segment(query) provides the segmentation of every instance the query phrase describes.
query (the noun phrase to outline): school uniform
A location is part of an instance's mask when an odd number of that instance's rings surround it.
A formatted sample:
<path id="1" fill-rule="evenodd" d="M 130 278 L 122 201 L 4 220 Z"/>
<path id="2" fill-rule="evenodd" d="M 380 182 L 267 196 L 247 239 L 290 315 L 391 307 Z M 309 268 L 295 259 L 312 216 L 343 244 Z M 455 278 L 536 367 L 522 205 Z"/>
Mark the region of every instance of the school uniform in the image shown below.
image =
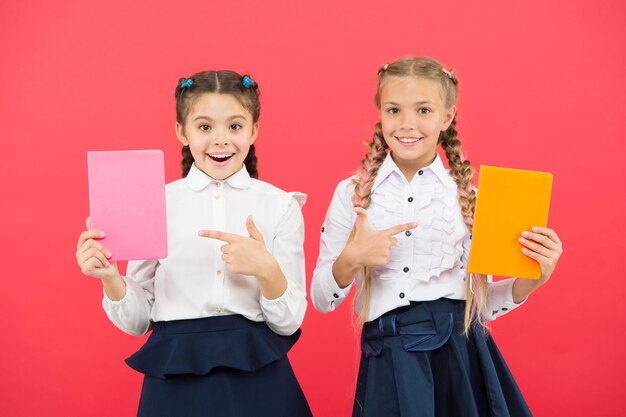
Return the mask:
<path id="1" fill-rule="evenodd" d="M 187 177 L 166 185 L 168 256 L 164 259 L 129 262 L 125 279 L 126 293 L 123 299 L 114 302 L 104 295 L 103 306 L 111 321 L 122 330 L 133 335 L 142 335 L 152 329 L 152 333 L 145 345 L 126 361 L 133 369 L 145 374 L 138 415 L 143 416 L 196 416 L 217 415 L 240 416 L 275 416 L 310 415 L 309 407 L 285 355 L 298 339 L 306 308 L 305 272 L 303 253 L 304 226 L 300 207 L 306 199 L 305 194 L 284 192 L 267 183 L 251 178 L 244 167 L 226 180 L 214 180 L 193 165 Z M 221 257 L 220 248 L 225 242 L 198 236 L 198 231 L 208 229 L 248 236 L 245 224 L 247 215 L 252 215 L 269 251 L 276 259 L 287 280 L 287 289 L 279 298 L 269 300 L 262 295 L 256 277 L 229 273 Z"/>
<path id="2" fill-rule="evenodd" d="M 370 225 L 379 230 L 405 223 L 417 222 L 417 228 L 394 236 L 398 242 L 392 249 L 389 262 L 384 266 L 371 268 L 371 298 L 361 339 L 362 355 L 353 416 L 514 416 L 531 415 L 491 336 L 476 327 L 468 337 L 462 335 L 466 289 L 465 277 L 471 237 L 462 217 L 457 194 L 457 186 L 438 155 L 430 165 L 421 169 L 409 183 L 388 153 L 372 186 L 371 203 L 367 209 Z M 352 197 L 355 193 L 351 177 L 337 185 L 321 233 L 320 253 L 311 285 L 311 298 L 316 309 L 322 312 L 333 311 L 345 300 L 355 282 L 343 289 L 337 285 L 332 272 L 332 265 L 345 246 L 357 216 L 353 211 Z M 488 283 L 487 318 L 491 320 L 518 308 L 512 297 L 513 278 Z M 361 309 L 364 300 L 359 296 L 356 301 L 356 308 Z M 357 285 L 362 278 L 360 272 L 356 277 Z"/>

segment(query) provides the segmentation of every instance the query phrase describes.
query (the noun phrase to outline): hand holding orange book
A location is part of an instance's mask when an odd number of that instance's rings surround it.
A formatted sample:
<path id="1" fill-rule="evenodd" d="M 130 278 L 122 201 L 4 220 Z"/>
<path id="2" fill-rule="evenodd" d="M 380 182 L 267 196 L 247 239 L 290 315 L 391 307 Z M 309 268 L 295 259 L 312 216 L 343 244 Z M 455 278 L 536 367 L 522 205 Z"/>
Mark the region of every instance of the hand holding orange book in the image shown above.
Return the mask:
<path id="1" fill-rule="evenodd" d="M 471 246 L 468 269 L 472 273 L 534 279 L 540 279 L 541 269 L 539 263 L 523 254 L 521 245 L 518 240 L 522 231 L 529 231 L 533 226 L 546 227 L 547 224 L 553 176 L 549 173 L 487 166 L 481 166 L 478 185 L 478 194 L 475 211 Z"/>

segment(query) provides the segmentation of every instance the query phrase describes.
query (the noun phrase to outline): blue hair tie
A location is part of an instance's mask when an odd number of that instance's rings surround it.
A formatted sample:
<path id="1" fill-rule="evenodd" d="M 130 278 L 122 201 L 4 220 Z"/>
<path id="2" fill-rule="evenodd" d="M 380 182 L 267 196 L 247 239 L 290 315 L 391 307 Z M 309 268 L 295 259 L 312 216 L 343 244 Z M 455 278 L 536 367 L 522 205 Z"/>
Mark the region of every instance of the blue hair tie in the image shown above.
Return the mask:
<path id="1" fill-rule="evenodd" d="M 190 87 L 193 84 L 193 80 L 191 79 L 187 79 L 181 83 L 180 88 L 183 89 Z"/>
<path id="2" fill-rule="evenodd" d="M 242 83 L 245 88 L 252 88 L 256 86 L 256 82 L 251 79 L 248 75 L 245 75 L 242 80 Z"/>

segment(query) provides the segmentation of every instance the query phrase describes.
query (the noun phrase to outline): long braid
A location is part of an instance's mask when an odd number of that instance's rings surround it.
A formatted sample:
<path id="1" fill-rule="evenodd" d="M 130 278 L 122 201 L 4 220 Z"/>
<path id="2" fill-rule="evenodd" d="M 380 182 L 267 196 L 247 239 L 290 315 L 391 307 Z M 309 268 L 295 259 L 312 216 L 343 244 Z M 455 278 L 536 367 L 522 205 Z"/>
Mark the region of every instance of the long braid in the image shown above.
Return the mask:
<path id="1" fill-rule="evenodd" d="M 189 145 L 184 145 L 181 150 L 181 154 L 183 158 L 181 161 L 182 176 L 183 178 L 187 176 L 194 162 L 194 159 L 191 153 Z"/>
<path id="2" fill-rule="evenodd" d="M 379 169 L 385 159 L 388 146 L 383 137 L 381 124 L 379 121 L 375 127 L 375 132 L 371 141 L 368 146 L 368 151 L 361 163 L 361 168 L 353 182 L 355 185 L 355 193 L 353 199 L 354 206 L 366 209 L 371 203 L 371 193 L 374 182 Z M 364 304 L 360 308 L 357 322 L 359 327 L 363 325 L 369 308 L 371 293 L 371 268 L 365 267 L 363 271 L 363 278 L 357 292 L 362 298 Z M 353 229 L 348 241 L 352 240 L 355 230 Z"/>
<path id="3" fill-rule="evenodd" d="M 245 165 L 250 177 L 257 179 L 259 178 L 257 164 L 258 166 L 258 160 L 256 156 L 256 152 L 254 144 L 251 144 L 249 150 L 249 151 L 244 161 L 244 165 Z"/>
<path id="4" fill-rule="evenodd" d="M 461 152 L 461 146 L 456 129 L 456 114 L 455 117 L 447 130 L 441 133 L 439 141 L 446 154 L 450 170 L 450 174 L 457 184 L 458 190 L 458 199 L 464 221 L 471 234 L 473 229 L 475 204 L 476 200 L 476 188 L 472 181 L 473 171 L 470 162 L 464 159 Z M 472 274 L 468 272 L 465 278 L 466 282 L 466 301 L 464 325 L 466 335 L 469 331 L 473 320 L 484 326 L 485 320 L 487 280 L 486 275 Z"/>

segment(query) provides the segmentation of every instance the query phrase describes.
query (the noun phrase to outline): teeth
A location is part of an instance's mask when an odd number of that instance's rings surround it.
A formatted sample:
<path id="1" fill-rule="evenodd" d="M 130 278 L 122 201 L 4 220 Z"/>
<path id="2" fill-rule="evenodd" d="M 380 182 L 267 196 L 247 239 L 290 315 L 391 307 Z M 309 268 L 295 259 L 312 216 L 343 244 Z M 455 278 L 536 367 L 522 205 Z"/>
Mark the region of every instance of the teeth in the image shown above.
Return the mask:
<path id="1" fill-rule="evenodd" d="M 227 158 L 232 156 L 233 154 L 231 153 L 229 154 L 208 154 L 210 157 L 215 158 Z"/>
<path id="2" fill-rule="evenodd" d="M 402 137 L 398 137 L 397 139 L 402 142 L 405 143 L 413 143 L 418 141 L 420 139 L 418 138 Z"/>

